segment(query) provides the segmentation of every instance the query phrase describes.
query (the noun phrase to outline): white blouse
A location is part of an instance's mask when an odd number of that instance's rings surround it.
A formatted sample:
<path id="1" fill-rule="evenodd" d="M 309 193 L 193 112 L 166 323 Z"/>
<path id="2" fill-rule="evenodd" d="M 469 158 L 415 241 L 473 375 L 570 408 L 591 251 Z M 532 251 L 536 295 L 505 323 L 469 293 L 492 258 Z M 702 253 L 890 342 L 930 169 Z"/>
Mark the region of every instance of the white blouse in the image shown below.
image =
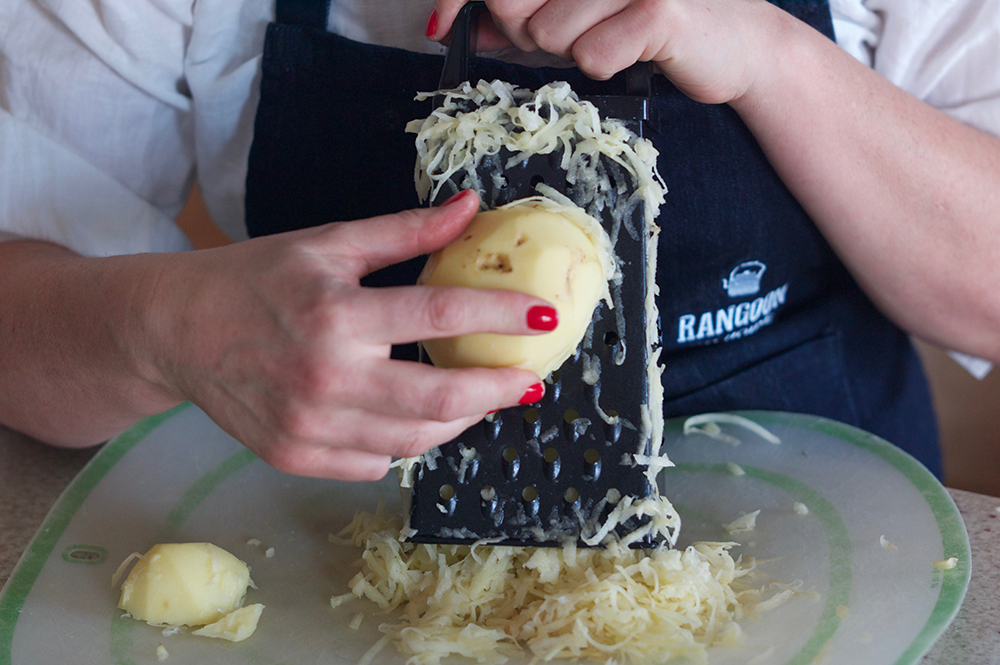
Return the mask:
<path id="1" fill-rule="evenodd" d="M 265 27 L 273 18 L 273 0 L 9 0 L 0 7 L 0 234 L 51 240 L 89 256 L 183 249 L 188 243 L 172 223 L 197 176 L 212 217 L 234 239 L 245 238 L 243 203 L 245 178 L 257 101 Z M 976 128 L 1000 134 L 1000 0 L 831 0 L 837 40 L 844 49 L 910 93 Z M 347 0 L 334 3 L 329 28 L 355 40 L 431 53 L 443 50 L 423 35 L 432 0 Z"/>

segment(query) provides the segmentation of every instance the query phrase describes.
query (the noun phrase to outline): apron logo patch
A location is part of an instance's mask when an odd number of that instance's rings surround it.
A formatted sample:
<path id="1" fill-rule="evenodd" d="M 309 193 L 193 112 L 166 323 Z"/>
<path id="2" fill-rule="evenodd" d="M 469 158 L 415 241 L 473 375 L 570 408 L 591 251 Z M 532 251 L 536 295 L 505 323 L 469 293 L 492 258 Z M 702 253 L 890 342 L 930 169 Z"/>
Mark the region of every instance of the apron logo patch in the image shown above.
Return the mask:
<path id="1" fill-rule="evenodd" d="M 707 340 L 727 342 L 749 336 L 773 322 L 776 310 L 786 302 L 788 287 L 787 283 L 761 296 L 712 311 L 706 311 L 700 314 L 684 314 L 679 317 L 677 344 Z M 728 278 L 722 279 L 722 285 L 730 299 L 756 295 L 761 289 L 761 279 L 767 266 L 759 261 L 749 261 L 740 264 L 733 269 Z"/>
<path id="2" fill-rule="evenodd" d="M 766 269 L 766 265 L 759 261 L 751 261 L 742 263 L 732 270 L 728 279 L 724 278 L 722 281 L 723 287 L 731 298 L 737 298 L 755 294 L 760 291 L 761 279 Z"/>

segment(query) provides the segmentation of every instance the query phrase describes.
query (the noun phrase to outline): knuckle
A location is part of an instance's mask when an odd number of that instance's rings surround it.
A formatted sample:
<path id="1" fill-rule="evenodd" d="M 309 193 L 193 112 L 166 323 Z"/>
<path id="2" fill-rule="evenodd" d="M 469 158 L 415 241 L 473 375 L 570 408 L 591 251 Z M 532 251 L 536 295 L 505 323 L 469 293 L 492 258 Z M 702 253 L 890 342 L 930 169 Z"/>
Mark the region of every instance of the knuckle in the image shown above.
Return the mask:
<path id="1" fill-rule="evenodd" d="M 488 3 L 490 14 L 498 25 L 508 25 L 516 20 L 518 17 L 523 15 L 524 9 L 524 3 L 519 0 L 512 0 L 508 2 L 498 3 L 494 2 Z"/>
<path id="2" fill-rule="evenodd" d="M 558 55 L 563 54 L 567 52 L 567 45 L 558 35 L 558 33 L 551 30 L 541 22 L 536 20 L 531 20 L 526 27 L 527 34 L 530 38 L 541 50 Z"/>
<path id="3" fill-rule="evenodd" d="M 355 291 L 328 300 L 322 304 L 315 316 L 317 340 L 345 340 L 358 338 L 366 328 L 371 317 L 362 293 Z"/>
<path id="4" fill-rule="evenodd" d="M 617 71 L 614 67 L 610 65 L 609 59 L 602 57 L 589 48 L 574 47 L 572 56 L 579 69 L 588 76 L 596 80 L 606 80 L 612 77 Z"/>
<path id="5" fill-rule="evenodd" d="M 297 368 L 292 379 L 291 393 L 299 401 L 309 404 L 318 404 L 326 401 L 332 386 L 335 382 L 332 373 L 325 363 L 318 361 L 314 363 L 305 363 Z M 291 411 L 308 411 L 309 409 L 302 405 L 291 407 Z M 306 418 L 307 414 L 303 413 L 299 417 Z"/>
<path id="6" fill-rule="evenodd" d="M 459 328 L 466 316 L 466 308 L 464 303 L 458 299 L 453 291 L 436 289 L 432 291 L 428 297 L 426 304 L 426 315 L 428 324 L 432 330 L 444 333 L 451 333 Z"/>
<path id="7" fill-rule="evenodd" d="M 315 410 L 298 404 L 289 404 L 276 410 L 274 417 L 275 427 L 282 439 L 286 441 L 298 441 L 305 442 L 315 440 L 322 431 Z"/>

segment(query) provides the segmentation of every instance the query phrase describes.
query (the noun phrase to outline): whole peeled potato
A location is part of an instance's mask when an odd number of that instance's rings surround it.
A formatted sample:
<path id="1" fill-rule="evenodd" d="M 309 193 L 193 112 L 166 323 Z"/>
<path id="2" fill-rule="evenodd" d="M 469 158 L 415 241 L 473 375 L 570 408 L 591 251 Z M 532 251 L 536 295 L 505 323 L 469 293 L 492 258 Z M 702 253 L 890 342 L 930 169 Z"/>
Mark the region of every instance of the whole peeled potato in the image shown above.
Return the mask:
<path id="1" fill-rule="evenodd" d="M 155 545 L 137 561 L 122 586 L 118 607 L 129 612 L 132 617 L 157 625 L 180 625 L 197 626 L 214 623 L 240 606 L 250 583 L 250 574 L 247 565 L 228 552 L 210 543 L 175 543 Z"/>
<path id="2" fill-rule="evenodd" d="M 558 326 L 554 331 L 537 335 L 505 335 L 485 333 L 422 341 L 423 347 L 434 364 L 443 367 L 516 367 L 533 371 L 542 379 L 560 366 L 574 351 L 586 332 L 598 302 L 608 296 L 608 281 L 615 268 L 608 235 L 596 220 L 577 207 L 558 204 L 542 197 L 531 197 L 494 210 L 479 213 L 457 240 L 430 256 L 418 283 L 429 285 L 513 290 L 535 295 L 551 303 L 558 312 Z"/>

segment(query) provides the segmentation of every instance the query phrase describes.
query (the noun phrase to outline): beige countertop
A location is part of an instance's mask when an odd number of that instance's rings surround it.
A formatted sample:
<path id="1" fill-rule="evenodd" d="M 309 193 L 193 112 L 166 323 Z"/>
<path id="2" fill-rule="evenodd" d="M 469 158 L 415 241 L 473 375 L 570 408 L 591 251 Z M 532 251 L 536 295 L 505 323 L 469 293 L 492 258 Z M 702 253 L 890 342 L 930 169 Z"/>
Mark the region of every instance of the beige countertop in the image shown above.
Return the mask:
<path id="1" fill-rule="evenodd" d="M 970 539 L 973 561 L 970 587 L 958 616 L 923 661 L 927 665 L 1000 665 L 1000 512 L 1000 498 L 956 490 L 949 490 L 964 518 Z M 98 449 L 62 450 L 43 446 L 22 435 L 0 428 L 0 584 L 5 583 L 42 522 L 63 491 Z"/>

